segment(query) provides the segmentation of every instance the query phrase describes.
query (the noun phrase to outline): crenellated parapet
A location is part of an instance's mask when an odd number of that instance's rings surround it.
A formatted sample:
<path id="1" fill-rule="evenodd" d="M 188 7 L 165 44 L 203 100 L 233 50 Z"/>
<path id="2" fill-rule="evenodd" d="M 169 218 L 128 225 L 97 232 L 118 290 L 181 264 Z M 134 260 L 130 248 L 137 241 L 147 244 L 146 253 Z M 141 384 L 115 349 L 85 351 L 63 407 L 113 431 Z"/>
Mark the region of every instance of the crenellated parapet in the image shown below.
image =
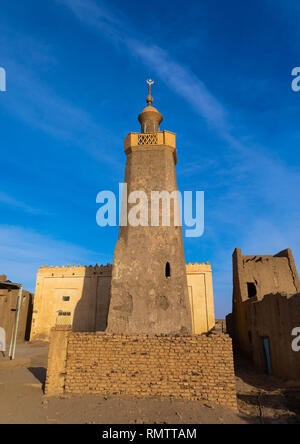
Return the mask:
<path id="1" fill-rule="evenodd" d="M 210 262 L 204 263 L 204 262 L 202 263 L 192 263 L 186 264 L 186 272 L 189 273 L 210 272 L 212 271 Z"/>
<path id="2" fill-rule="evenodd" d="M 90 266 L 73 265 L 69 265 L 60 267 L 48 266 L 48 265 L 39 267 L 38 276 L 58 277 L 73 276 L 84 276 L 103 275 L 110 276 L 112 273 L 112 265 L 110 264 L 104 265 L 100 265 L 96 264 L 95 266 L 90 265 Z"/>

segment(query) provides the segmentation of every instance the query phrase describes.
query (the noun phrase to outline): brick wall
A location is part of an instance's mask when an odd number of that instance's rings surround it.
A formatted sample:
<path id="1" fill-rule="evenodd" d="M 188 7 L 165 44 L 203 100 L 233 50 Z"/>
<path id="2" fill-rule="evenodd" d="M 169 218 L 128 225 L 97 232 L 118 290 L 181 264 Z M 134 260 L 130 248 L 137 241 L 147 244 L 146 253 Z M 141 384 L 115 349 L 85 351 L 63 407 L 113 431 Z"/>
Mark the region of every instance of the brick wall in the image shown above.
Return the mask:
<path id="1" fill-rule="evenodd" d="M 192 336 L 124 336 L 84 333 L 73 333 L 67 330 L 61 330 L 53 329 L 51 335 L 48 368 L 46 386 L 46 394 L 53 395 L 63 392 L 77 394 L 91 393 L 96 394 L 142 397 L 171 397 L 175 399 L 196 400 L 203 400 L 237 409 L 234 369 L 231 339 L 227 335 L 217 334 L 208 336 L 204 335 Z M 65 343 L 67 349 L 64 354 L 61 349 Z M 56 347 L 60 354 L 55 352 Z"/>

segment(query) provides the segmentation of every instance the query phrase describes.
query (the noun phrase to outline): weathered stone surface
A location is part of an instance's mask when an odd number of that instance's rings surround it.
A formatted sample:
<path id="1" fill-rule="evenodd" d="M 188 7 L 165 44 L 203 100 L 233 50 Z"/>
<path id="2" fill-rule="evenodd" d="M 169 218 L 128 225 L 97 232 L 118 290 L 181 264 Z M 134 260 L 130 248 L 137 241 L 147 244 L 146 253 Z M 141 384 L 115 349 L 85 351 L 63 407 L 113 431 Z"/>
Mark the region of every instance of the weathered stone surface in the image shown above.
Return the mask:
<path id="1" fill-rule="evenodd" d="M 120 227 L 119 239 L 115 250 L 112 279 L 111 300 L 108 321 L 108 332 L 113 333 L 136 334 L 159 334 L 192 333 L 192 323 L 186 276 L 186 268 L 183 247 L 182 228 L 174 226 L 174 208 L 171 204 L 171 226 L 129 226 Z M 133 191 L 143 191 L 151 203 L 151 191 L 177 191 L 174 156 L 175 148 L 163 145 L 127 147 L 127 161 L 125 175 L 125 181 L 128 185 L 128 195 Z M 170 264 L 171 277 L 166 277 L 166 263 Z M 129 203 L 128 212 L 133 207 Z M 149 207 L 149 221 L 151 220 Z"/>

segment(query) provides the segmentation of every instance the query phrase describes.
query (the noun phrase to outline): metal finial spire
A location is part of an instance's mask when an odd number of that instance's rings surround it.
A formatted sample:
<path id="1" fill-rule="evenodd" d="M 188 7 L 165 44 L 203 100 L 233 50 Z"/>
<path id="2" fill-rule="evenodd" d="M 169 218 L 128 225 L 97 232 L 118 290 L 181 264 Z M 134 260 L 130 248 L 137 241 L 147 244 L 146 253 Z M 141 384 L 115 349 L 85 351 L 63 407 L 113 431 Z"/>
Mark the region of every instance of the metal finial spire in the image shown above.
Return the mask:
<path id="1" fill-rule="evenodd" d="M 146 99 L 148 106 L 151 106 L 153 102 L 153 98 L 151 94 L 151 88 L 152 86 L 155 82 L 151 79 L 147 79 L 146 82 L 149 86 L 149 90 L 147 99 Z"/>
<path id="2" fill-rule="evenodd" d="M 148 84 L 149 88 L 148 96 L 146 100 L 148 105 L 143 111 L 139 114 L 138 119 L 141 125 L 141 129 L 142 133 L 154 133 L 159 132 L 159 124 L 163 121 L 163 117 L 156 108 L 152 107 L 153 99 L 151 92 L 151 87 L 155 82 L 151 79 L 147 79 L 146 82 Z"/>

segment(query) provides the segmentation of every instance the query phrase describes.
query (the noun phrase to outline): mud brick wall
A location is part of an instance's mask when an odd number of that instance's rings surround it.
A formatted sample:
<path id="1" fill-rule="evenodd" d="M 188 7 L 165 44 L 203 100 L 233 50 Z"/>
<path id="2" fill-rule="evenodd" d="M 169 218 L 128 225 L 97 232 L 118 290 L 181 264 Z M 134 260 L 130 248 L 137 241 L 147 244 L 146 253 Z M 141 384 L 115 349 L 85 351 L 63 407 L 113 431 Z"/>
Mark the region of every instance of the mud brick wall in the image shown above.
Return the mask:
<path id="1" fill-rule="evenodd" d="M 75 333 L 52 330 L 46 386 L 46 395 L 62 393 L 85 394 L 91 393 L 95 394 L 142 397 L 170 397 L 175 399 L 196 400 L 203 400 L 237 409 L 235 380 L 231 339 L 224 334 L 185 336 L 126 336 L 84 333 Z M 65 355 L 61 350 L 58 364 L 54 349 L 67 342 L 67 349 Z M 62 338 L 63 332 L 67 341 Z M 59 341 L 55 338 L 59 335 Z"/>

